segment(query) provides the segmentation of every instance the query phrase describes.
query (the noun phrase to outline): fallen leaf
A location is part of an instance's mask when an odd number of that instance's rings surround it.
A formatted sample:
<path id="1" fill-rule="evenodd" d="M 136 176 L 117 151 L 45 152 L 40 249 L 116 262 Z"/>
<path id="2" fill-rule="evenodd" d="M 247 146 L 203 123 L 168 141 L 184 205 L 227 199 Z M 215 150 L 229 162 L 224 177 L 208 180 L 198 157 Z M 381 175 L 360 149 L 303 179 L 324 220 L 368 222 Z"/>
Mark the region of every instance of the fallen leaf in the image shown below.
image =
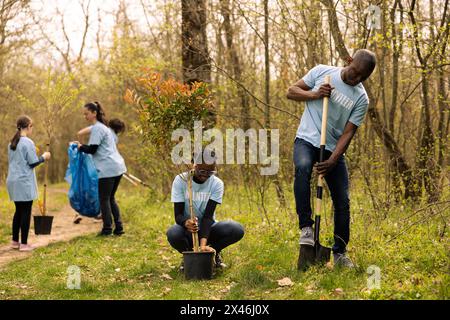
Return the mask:
<path id="1" fill-rule="evenodd" d="M 173 279 L 170 275 L 166 274 L 162 274 L 161 277 L 162 278 L 168 280 L 173 280 Z"/>
<path id="2" fill-rule="evenodd" d="M 314 291 L 316 288 L 314 284 L 310 284 L 312 285 L 309 285 L 304 289 Z"/>
<path id="3" fill-rule="evenodd" d="M 294 284 L 290 278 L 286 277 L 285 278 L 278 280 L 277 281 L 279 286 L 282 287 L 289 286 L 293 286 Z"/>
<path id="4" fill-rule="evenodd" d="M 344 292 L 342 288 L 336 288 L 334 291 L 334 293 L 340 295 L 344 294 Z"/>

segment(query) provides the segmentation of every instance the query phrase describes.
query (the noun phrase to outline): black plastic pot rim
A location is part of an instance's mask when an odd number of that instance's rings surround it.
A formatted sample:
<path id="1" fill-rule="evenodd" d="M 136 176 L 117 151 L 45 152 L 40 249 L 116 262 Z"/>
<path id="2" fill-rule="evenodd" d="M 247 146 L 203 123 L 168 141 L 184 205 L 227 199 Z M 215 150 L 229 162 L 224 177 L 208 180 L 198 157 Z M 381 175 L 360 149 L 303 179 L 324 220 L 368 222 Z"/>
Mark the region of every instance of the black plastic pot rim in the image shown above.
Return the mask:
<path id="1" fill-rule="evenodd" d="M 184 250 L 183 255 L 188 254 L 198 254 L 213 255 L 214 253 L 215 252 L 201 251 L 196 252 L 194 251 L 185 251 Z"/>

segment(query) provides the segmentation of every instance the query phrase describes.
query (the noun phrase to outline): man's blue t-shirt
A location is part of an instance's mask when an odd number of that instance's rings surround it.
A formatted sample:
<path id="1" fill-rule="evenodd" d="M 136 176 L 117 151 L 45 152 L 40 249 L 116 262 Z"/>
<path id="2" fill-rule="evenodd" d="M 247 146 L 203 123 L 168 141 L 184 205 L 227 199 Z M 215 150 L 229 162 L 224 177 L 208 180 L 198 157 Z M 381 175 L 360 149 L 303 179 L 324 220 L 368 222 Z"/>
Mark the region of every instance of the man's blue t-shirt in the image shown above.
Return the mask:
<path id="1" fill-rule="evenodd" d="M 222 199 L 224 192 L 224 184 L 221 179 L 213 175 L 207 179 L 203 184 L 199 184 L 192 180 L 193 204 L 194 212 L 200 223 L 204 215 L 207 203 L 210 199 L 218 203 L 222 203 Z M 189 200 L 189 195 L 187 182 L 188 172 L 184 172 L 184 173 L 177 175 L 173 181 L 171 197 L 171 202 L 185 202 L 184 216 L 190 219 Z M 213 217 L 214 221 L 215 217 Z"/>
<path id="2" fill-rule="evenodd" d="M 361 82 L 355 86 L 350 86 L 343 82 L 341 75 L 342 67 L 338 67 L 323 65 L 318 65 L 309 71 L 303 78 L 306 85 L 316 92 L 324 81 L 325 75 L 330 75 L 330 83 L 333 88 L 329 103 L 327 124 L 326 149 L 332 152 L 335 150 L 337 142 L 342 135 L 346 124 L 349 121 L 359 127 L 363 121 L 368 108 L 369 100 L 366 92 Z M 323 103 L 323 99 L 317 99 L 306 102 L 306 107 L 302 116 L 296 135 L 297 138 L 303 139 L 316 147 L 320 147 L 320 141 Z"/>

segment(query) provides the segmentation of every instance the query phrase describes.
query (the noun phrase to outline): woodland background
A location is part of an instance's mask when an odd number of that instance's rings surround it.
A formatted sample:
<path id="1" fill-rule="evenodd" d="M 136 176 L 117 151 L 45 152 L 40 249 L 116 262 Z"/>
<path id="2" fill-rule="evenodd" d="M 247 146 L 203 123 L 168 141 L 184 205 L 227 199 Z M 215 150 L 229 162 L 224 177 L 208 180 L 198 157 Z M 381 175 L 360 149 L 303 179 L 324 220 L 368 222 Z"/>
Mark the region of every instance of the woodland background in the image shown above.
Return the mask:
<path id="1" fill-rule="evenodd" d="M 405 202 L 435 202 L 448 200 L 449 179 L 448 175 L 449 93 L 450 81 L 448 48 L 450 19 L 449 0 L 335 1 L 247 0 L 193 0 L 171 1 L 124 0 L 100 2 L 88 0 L 72 1 L 70 8 L 64 7 L 64 1 L 40 1 L 0 0 L 0 124 L 2 128 L 0 145 L 0 179 L 4 181 L 7 173 L 7 145 L 15 131 L 15 119 L 21 114 L 28 114 L 34 119 L 35 129 L 33 139 L 42 151 L 49 140 L 53 157 L 49 170 L 51 182 L 62 182 L 67 164 L 67 142 L 76 139 L 76 131 L 86 125 L 82 116 L 82 105 L 88 101 L 100 101 L 105 108 L 108 118 L 117 117 L 125 120 L 128 128 L 119 145 L 130 172 L 151 183 L 153 192 L 159 195 L 168 194 L 174 173 L 180 170 L 171 164 L 165 152 L 142 132 L 145 125 L 141 111 L 124 99 L 129 89 L 139 93 L 139 78 L 151 77 L 149 73 L 157 72 L 163 80 L 172 78 L 180 82 L 204 81 L 209 84 L 209 98 L 213 108 L 208 116 L 216 128 L 275 128 L 280 130 L 280 169 L 278 176 L 268 177 L 260 176 L 255 165 L 239 166 L 225 165 L 220 168 L 220 175 L 228 185 L 240 185 L 258 192 L 257 201 L 264 210 L 264 195 L 271 190 L 276 191 L 280 205 L 287 207 L 285 192 L 291 192 L 293 177 L 292 151 L 294 136 L 305 105 L 286 100 L 286 89 L 317 64 L 344 65 L 345 59 L 358 49 L 365 47 L 377 53 L 378 65 L 372 77 L 364 84 L 369 95 L 370 105 L 364 125 L 360 127 L 347 153 L 352 182 L 365 192 L 374 209 L 385 213 L 394 205 Z M 380 29 L 369 29 L 366 21 L 370 4 L 381 7 Z M 78 14 L 70 12 L 76 6 Z"/>

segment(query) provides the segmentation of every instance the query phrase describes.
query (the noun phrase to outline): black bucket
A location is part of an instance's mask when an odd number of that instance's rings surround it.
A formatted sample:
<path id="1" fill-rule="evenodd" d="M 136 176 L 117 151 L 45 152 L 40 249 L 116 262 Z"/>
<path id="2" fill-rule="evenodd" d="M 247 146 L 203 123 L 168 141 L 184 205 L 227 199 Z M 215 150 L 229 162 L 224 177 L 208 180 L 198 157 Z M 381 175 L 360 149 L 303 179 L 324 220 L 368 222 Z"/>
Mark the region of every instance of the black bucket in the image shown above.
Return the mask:
<path id="1" fill-rule="evenodd" d="M 215 252 L 202 252 L 186 251 L 183 252 L 184 264 L 184 268 L 185 278 L 188 280 L 194 279 L 198 280 L 211 279 L 213 274 L 214 258 Z"/>
<path id="2" fill-rule="evenodd" d="M 53 216 L 34 216 L 34 226 L 35 234 L 38 235 L 47 235 L 51 234 L 53 218 Z"/>

